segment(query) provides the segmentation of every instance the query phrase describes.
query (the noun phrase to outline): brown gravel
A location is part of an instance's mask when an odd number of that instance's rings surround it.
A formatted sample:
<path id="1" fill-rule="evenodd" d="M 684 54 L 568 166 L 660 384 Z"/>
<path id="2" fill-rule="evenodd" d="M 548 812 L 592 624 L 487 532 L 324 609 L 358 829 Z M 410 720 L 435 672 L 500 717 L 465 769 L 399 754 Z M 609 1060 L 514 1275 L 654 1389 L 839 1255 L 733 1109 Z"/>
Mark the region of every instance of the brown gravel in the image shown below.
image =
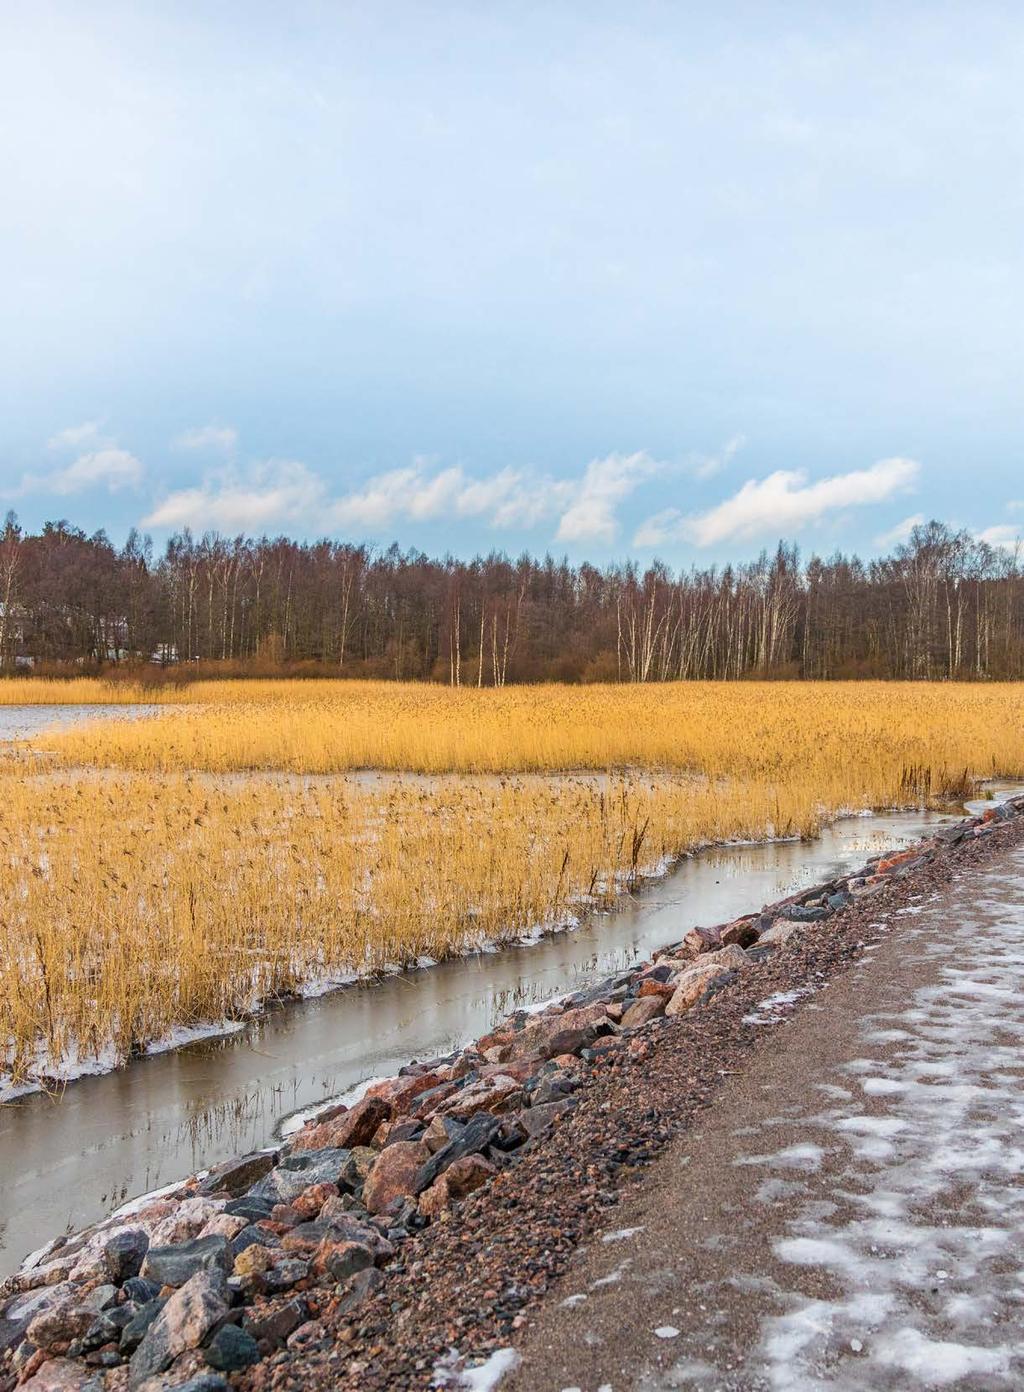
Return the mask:
<path id="1" fill-rule="evenodd" d="M 855 903 L 754 969 L 748 969 L 703 1007 L 679 1018 L 658 1020 L 631 1041 L 624 1039 L 591 1065 L 576 1108 L 553 1133 L 454 1210 L 448 1219 L 405 1241 L 380 1290 L 354 1314 L 342 1315 L 328 1304 L 319 1312 L 327 1333 L 326 1347 L 278 1353 L 237 1379 L 238 1385 L 252 1390 L 313 1388 L 420 1389 L 429 1387 L 436 1363 L 452 1348 L 471 1361 L 514 1342 L 527 1314 L 565 1270 L 576 1247 L 596 1228 L 607 1226 L 608 1211 L 643 1181 L 645 1167 L 711 1103 L 727 1075 L 755 1064 L 771 1035 L 742 1021 L 757 1002 L 774 993 L 825 981 L 858 959 L 864 946 L 892 933 L 892 928 L 872 926 L 914 897 L 948 885 L 954 873 L 965 873 L 1024 840 L 1024 819 L 997 825 L 989 834 L 943 850 L 932 863 L 884 885 L 876 896 Z"/>

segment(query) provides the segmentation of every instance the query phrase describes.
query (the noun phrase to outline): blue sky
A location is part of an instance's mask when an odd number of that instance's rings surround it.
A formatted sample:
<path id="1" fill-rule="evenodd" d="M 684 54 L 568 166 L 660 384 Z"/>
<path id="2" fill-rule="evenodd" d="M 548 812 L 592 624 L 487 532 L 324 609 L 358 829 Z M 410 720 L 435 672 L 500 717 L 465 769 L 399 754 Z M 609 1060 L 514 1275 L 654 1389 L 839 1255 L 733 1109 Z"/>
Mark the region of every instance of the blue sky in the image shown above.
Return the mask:
<path id="1" fill-rule="evenodd" d="M 119 538 L 135 523 L 161 541 L 174 527 L 327 535 L 461 553 L 528 548 L 595 560 L 659 555 L 674 565 L 744 557 L 785 535 L 806 550 L 880 549 L 918 517 L 937 516 L 1003 543 L 1024 527 L 1020 386 L 1024 367 L 1024 13 L 1016 4 L 819 4 L 497 3 L 47 3 L 0 7 L 0 501 L 31 526 L 61 515 Z"/>

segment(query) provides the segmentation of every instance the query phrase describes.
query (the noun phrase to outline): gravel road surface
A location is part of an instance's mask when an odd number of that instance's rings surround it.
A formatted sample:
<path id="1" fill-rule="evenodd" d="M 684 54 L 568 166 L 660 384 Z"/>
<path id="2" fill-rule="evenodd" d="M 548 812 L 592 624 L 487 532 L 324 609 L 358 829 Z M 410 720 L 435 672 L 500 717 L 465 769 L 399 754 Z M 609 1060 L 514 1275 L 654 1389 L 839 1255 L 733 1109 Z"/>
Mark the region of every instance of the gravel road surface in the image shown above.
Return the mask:
<path id="1" fill-rule="evenodd" d="M 748 1014 L 770 1037 L 686 1132 L 663 1153 L 640 1185 L 577 1253 L 518 1342 L 523 1364 L 501 1392 L 644 1392 L 679 1388 L 803 1392 L 807 1389 L 1007 1389 L 1024 1387 L 1024 850 L 1017 846 L 889 909 L 890 932 L 789 1016 L 790 1001 L 767 1002 Z"/>

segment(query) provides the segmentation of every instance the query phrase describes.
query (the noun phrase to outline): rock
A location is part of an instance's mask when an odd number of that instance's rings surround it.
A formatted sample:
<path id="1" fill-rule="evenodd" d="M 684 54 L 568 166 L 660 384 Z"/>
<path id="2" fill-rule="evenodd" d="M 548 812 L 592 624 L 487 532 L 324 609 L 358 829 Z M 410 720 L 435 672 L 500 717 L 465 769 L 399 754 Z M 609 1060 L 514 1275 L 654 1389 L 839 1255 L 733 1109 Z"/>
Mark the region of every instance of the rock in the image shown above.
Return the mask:
<path id="1" fill-rule="evenodd" d="M 406 1114 L 415 1100 L 422 1094 L 450 1080 L 447 1069 L 428 1069 L 420 1073 L 405 1075 L 375 1085 L 368 1090 L 365 1098 L 376 1097 L 389 1103 L 393 1115 L 398 1116 Z"/>
<path id="2" fill-rule="evenodd" d="M 304 1151 L 286 1157 L 255 1186 L 251 1193 L 261 1198 L 269 1198 L 274 1202 L 290 1203 L 312 1185 L 324 1182 L 340 1185 L 342 1173 L 352 1154 L 348 1148 L 333 1148 Z M 237 1211 L 230 1205 L 226 1211 Z"/>
<path id="3" fill-rule="evenodd" d="M 224 1273 L 231 1271 L 232 1261 L 226 1237 L 215 1234 L 180 1244 L 149 1248 L 142 1266 L 142 1276 L 163 1286 L 183 1287 L 199 1270 L 221 1269 Z"/>
<path id="4" fill-rule="evenodd" d="M 601 1034 L 609 1032 L 613 1028 L 602 1003 L 567 1010 L 553 1016 L 542 1016 L 526 1026 L 516 1037 L 512 1047 L 512 1058 L 519 1058 L 535 1054 L 548 1058 L 561 1053 L 575 1054 Z"/>
<path id="5" fill-rule="evenodd" d="M 241 1252 L 254 1245 L 258 1245 L 273 1249 L 280 1246 L 280 1240 L 278 1236 L 267 1229 L 255 1224 L 249 1224 L 229 1244 L 232 1255 L 236 1258 Z"/>
<path id="6" fill-rule="evenodd" d="M 383 1285 L 384 1279 L 381 1273 L 375 1269 L 368 1268 L 351 1277 L 336 1305 L 336 1315 L 345 1316 L 358 1308 L 377 1290 Z"/>
<path id="7" fill-rule="evenodd" d="M 454 1118 L 440 1116 L 435 1116 L 420 1138 L 432 1154 L 436 1152 L 460 1134 L 463 1128 Z"/>
<path id="8" fill-rule="evenodd" d="M 314 1268 L 328 1272 L 336 1281 L 341 1282 L 361 1270 L 375 1265 L 375 1253 L 370 1247 L 360 1242 L 352 1241 L 331 1242 L 330 1238 L 325 1238 L 317 1252 Z"/>
<path id="9" fill-rule="evenodd" d="M 477 1114 L 465 1125 L 458 1136 L 431 1156 L 415 1180 L 416 1187 L 408 1192 L 417 1194 L 427 1188 L 456 1160 L 466 1155 L 476 1154 L 487 1148 L 503 1124 L 498 1117 L 486 1112 Z M 519 1114 L 521 1120 L 533 1108 Z"/>
<path id="10" fill-rule="evenodd" d="M 799 923 L 808 923 L 821 921 L 829 917 L 830 910 L 822 906 L 814 907 L 795 904 L 784 906 L 779 915 L 780 918 Z"/>
<path id="11" fill-rule="evenodd" d="M 321 1182 L 310 1186 L 292 1201 L 291 1206 L 300 1221 L 307 1221 L 316 1217 L 328 1199 L 338 1195 L 339 1191 L 337 1184 L 326 1182 Z"/>
<path id="12" fill-rule="evenodd" d="M 151 1246 L 177 1245 L 195 1238 L 206 1223 L 221 1210 L 221 1206 L 210 1199 L 199 1197 L 193 1197 L 183 1201 L 175 1207 L 175 1211 L 157 1224 L 150 1233 Z"/>
<path id="13" fill-rule="evenodd" d="M 201 1269 L 169 1298 L 131 1357 L 129 1387 L 136 1388 L 147 1379 L 163 1372 L 182 1353 L 199 1347 L 214 1328 L 224 1320 L 228 1313 L 226 1278 L 222 1269 Z"/>
<path id="14" fill-rule="evenodd" d="M 576 1104 L 571 1098 L 532 1107 L 521 1112 L 518 1116 L 518 1120 L 525 1130 L 528 1137 L 532 1139 L 545 1133 L 559 1117 L 572 1110 Z"/>
<path id="15" fill-rule="evenodd" d="M 362 1184 L 378 1157 L 378 1151 L 366 1146 L 353 1147 L 350 1159 L 344 1170 L 344 1176 L 345 1182 L 355 1188 Z M 402 1138 L 396 1137 L 393 1142 L 389 1137 L 389 1145 Z M 423 1128 L 421 1124 L 416 1123 L 421 1132 Z"/>
<path id="16" fill-rule="evenodd" d="M 637 995 L 637 999 L 645 999 L 649 997 L 661 997 L 667 1001 L 675 991 L 669 980 L 664 981 L 647 978 L 640 985 Z"/>
<path id="17" fill-rule="evenodd" d="M 641 1028 L 652 1020 L 665 1014 L 667 998 L 660 993 L 641 997 L 628 1007 L 622 1016 L 621 1025 L 623 1029 L 632 1029 Z"/>
<path id="18" fill-rule="evenodd" d="M 433 1114 L 438 1105 L 460 1091 L 460 1082 L 448 1080 L 422 1093 L 411 1103 L 410 1114 L 415 1119 L 424 1120 Z"/>
<path id="19" fill-rule="evenodd" d="M 31 1321 L 42 1312 L 61 1304 L 71 1303 L 78 1294 L 77 1288 L 70 1282 L 62 1282 L 56 1285 L 32 1290 L 14 1295 L 0 1310 L 0 1352 L 17 1347 L 22 1341 Z"/>
<path id="20" fill-rule="evenodd" d="M 130 1323 L 136 1312 L 130 1304 L 125 1304 L 100 1312 L 79 1342 L 84 1353 L 100 1348 L 109 1343 L 119 1343 L 123 1329 Z"/>
<path id="21" fill-rule="evenodd" d="M 272 1265 L 272 1254 L 268 1248 L 257 1243 L 252 1243 L 235 1256 L 234 1263 L 234 1274 L 247 1277 L 264 1274 Z"/>
<path id="22" fill-rule="evenodd" d="M 65 1344 L 84 1335 L 94 1322 L 97 1312 L 84 1304 L 61 1303 L 38 1313 L 27 1326 L 26 1335 L 29 1341 L 38 1348 L 48 1350 L 59 1344 Z"/>
<path id="23" fill-rule="evenodd" d="M 696 926 L 688 930 L 684 937 L 680 946 L 683 951 L 695 955 L 699 955 L 716 949 L 722 945 L 719 929 Z"/>
<path id="24" fill-rule="evenodd" d="M 328 1224 L 319 1219 L 299 1224 L 283 1235 L 281 1242 L 282 1250 L 294 1256 L 308 1257 L 315 1251 L 325 1236 L 329 1234 L 330 1229 Z"/>
<path id="25" fill-rule="evenodd" d="M 758 943 L 758 947 L 779 947 L 794 937 L 800 935 L 803 931 L 799 923 L 780 921 L 762 933 Z"/>
<path id="26" fill-rule="evenodd" d="M 200 1195 L 226 1192 L 233 1198 L 241 1196 L 269 1172 L 278 1162 L 278 1152 L 272 1151 L 251 1153 L 215 1166 L 199 1186 Z"/>
<path id="27" fill-rule="evenodd" d="M 150 1244 L 149 1236 L 144 1230 L 136 1228 L 128 1228 L 116 1233 L 105 1242 L 102 1249 L 106 1266 L 110 1279 L 119 1285 L 132 1278 L 138 1276 L 142 1263 Z"/>
<path id="28" fill-rule="evenodd" d="M 324 1324 L 318 1320 L 309 1320 L 298 1327 L 288 1338 L 286 1342 L 289 1349 L 298 1352 L 307 1351 L 320 1345 L 326 1340 L 326 1332 Z"/>
<path id="29" fill-rule="evenodd" d="M 454 1198 L 461 1198 L 488 1182 L 497 1172 L 497 1167 L 481 1155 L 475 1154 L 461 1157 L 453 1162 L 443 1174 L 450 1193 Z"/>
<path id="30" fill-rule="evenodd" d="M 443 1174 L 427 1189 L 420 1194 L 418 1202 L 418 1211 L 424 1217 L 431 1220 L 436 1220 L 450 1205 L 453 1199 Z"/>
<path id="31" fill-rule="evenodd" d="M 229 1201 L 225 1206 L 223 1212 L 228 1215 L 244 1217 L 249 1223 L 270 1217 L 276 1199 L 272 1198 L 248 1194 L 237 1200 Z"/>
<path id="32" fill-rule="evenodd" d="M 533 1090 L 530 1101 L 534 1106 L 560 1100 L 576 1091 L 579 1086 L 579 1078 L 576 1070 L 557 1069 L 545 1075 Z"/>
<path id="33" fill-rule="evenodd" d="M 911 849 L 906 851 L 892 854 L 881 859 L 877 866 L 877 873 L 884 875 L 899 867 L 921 859 L 921 853 L 919 849 Z"/>
<path id="34" fill-rule="evenodd" d="M 222 1236 L 229 1242 L 248 1226 L 248 1220 L 240 1215 L 231 1215 L 224 1213 L 218 1213 L 205 1224 L 199 1235 L 199 1239 L 211 1236 Z"/>
<path id="35" fill-rule="evenodd" d="M 695 965 L 675 978 L 675 991 L 665 1010 L 666 1016 L 675 1016 L 687 1010 L 694 1004 L 717 977 L 724 975 L 727 969 L 713 962 L 705 965 L 701 964 Z"/>
<path id="36" fill-rule="evenodd" d="M 439 1105 L 438 1114 L 465 1120 L 480 1112 L 496 1114 L 511 1110 L 521 1104 L 523 1095 L 520 1082 L 504 1073 L 478 1081 Z"/>
<path id="37" fill-rule="evenodd" d="M 167 1303 L 166 1298 L 156 1298 L 141 1306 L 132 1316 L 122 1330 L 119 1341 L 119 1347 L 122 1354 L 129 1355 L 135 1351 L 150 1327 Z"/>
<path id="38" fill-rule="evenodd" d="M 367 1095 L 348 1111 L 332 1119 L 303 1128 L 293 1140 L 293 1153 L 327 1148 L 346 1149 L 369 1144 L 381 1123 L 390 1119 L 393 1110 L 392 1103 L 381 1096 Z"/>
<path id="39" fill-rule="evenodd" d="M 749 963 L 749 959 L 744 949 L 736 944 L 730 944 L 702 958 L 700 963 L 690 965 L 693 966 L 716 965 L 723 969 L 730 968 L 740 969 Z"/>
<path id="40" fill-rule="evenodd" d="M 382 1151 L 366 1179 L 363 1191 L 363 1202 L 370 1213 L 381 1213 L 394 1198 L 418 1193 L 417 1182 L 421 1170 L 432 1158 L 428 1149 L 421 1141 L 398 1142 Z"/>
<path id="41" fill-rule="evenodd" d="M 290 1258 L 276 1263 L 262 1278 L 265 1289 L 268 1294 L 277 1294 L 291 1289 L 308 1276 L 309 1262 L 296 1258 Z"/>
<path id="42" fill-rule="evenodd" d="M 220 1374 L 201 1374 L 183 1383 L 178 1384 L 174 1392 L 228 1392 L 229 1385 L 226 1379 Z"/>
<path id="43" fill-rule="evenodd" d="M 383 1148 L 383 1145 L 403 1140 L 412 1140 L 421 1139 L 425 1128 L 423 1122 L 415 1118 L 405 1118 L 386 1124 L 386 1134 L 378 1148 Z M 366 1151 L 365 1146 L 359 1150 Z"/>
<path id="44" fill-rule="evenodd" d="M 91 1370 L 79 1362 L 66 1358 L 60 1357 L 47 1360 L 35 1374 L 22 1384 L 22 1392 L 83 1392 L 92 1376 Z"/>
<path id="45" fill-rule="evenodd" d="M 297 1297 L 274 1309 L 250 1310 L 243 1319 L 243 1328 L 258 1344 L 266 1340 L 272 1347 L 282 1344 L 289 1334 L 308 1318 L 308 1308 L 306 1302 Z"/>
<path id="46" fill-rule="evenodd" d="M 729 923 L 721 932 L 721 942 L 723 946 L 736 945 L 741 948 L 746 948 L 757 941 L 758 933 L 754 916 L 746 916 Z"/>
<path id="47" fill-rule="evenodd" d="M 224 1372 L 237 1371 L 260 1361 L 260 1354 L 256 1341 L 250 1333 L 232 1324 L 224 1324 L 214 1335 L 204 1351 L 206 1361 L 214 1368 Z"/>

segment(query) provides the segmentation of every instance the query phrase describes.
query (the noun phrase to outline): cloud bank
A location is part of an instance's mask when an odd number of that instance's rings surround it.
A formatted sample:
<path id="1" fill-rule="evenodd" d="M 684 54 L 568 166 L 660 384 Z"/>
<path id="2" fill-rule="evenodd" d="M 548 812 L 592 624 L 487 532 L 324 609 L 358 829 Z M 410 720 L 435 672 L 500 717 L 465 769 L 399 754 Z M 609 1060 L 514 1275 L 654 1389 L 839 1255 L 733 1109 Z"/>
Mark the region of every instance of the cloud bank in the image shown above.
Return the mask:
<path id="1" fill-rule="evenodd" d="M 804 471 L 778 470 L 762 480 L 748 480 L 735 494 L 703 513 L 686 515 L 676 508 L 665 509 L 644 521 L 635 533 L 634 544 L 645 548 L 681 540 L 704 548 L 728 542 L 792 535 L 832 514 L 851 508 L 883 502 L 912 488 L 921 468 L 915 461 L 898 457 L 881 460 L 869 468 L 836 475 L 810 484 Z"/>
<path id="2" fill-rule="evenodd" d="M 210 474 L 199 486 L 172 491 L 143 520 L 144 525 L 163 528 L 216 528 L 230 531 L 301 526 L 318 528 L 368 530 L 391 527 L 403 521 L 426 522 L 454 519 L 476 519 L 495 530 L 528 529 L 557 518 L 556 539 L 569 542 L 613 542 L 618 533 L 617 506 L 661 467 L 644 452 L 611 455 L 591 461 L 576 478 L 558 479 L 526 469 L 507 468 L 486 476 L 472 476 L 460 466 L 442 467 L 420 458 L 404 468 L 379 473 L 351 491 L 335 495 L 321 476 L 299 461 L 271 460 L 243 471 L 224 469 Z"/>

